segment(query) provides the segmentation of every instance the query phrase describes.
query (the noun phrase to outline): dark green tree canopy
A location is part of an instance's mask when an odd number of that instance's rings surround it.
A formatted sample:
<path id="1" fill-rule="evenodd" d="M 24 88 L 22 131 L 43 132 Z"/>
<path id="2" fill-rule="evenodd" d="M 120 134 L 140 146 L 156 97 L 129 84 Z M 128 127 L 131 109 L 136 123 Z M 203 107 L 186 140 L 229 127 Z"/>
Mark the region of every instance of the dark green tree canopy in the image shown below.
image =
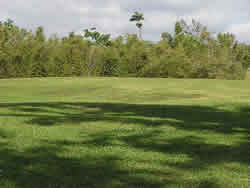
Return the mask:
<path id="1" fill-rule="evenodd" d="M 95 28 L 85 29 L 83 35 L 77 34 L 73 32 L 62 38 L 53 35 L 46 38 L 43 27 L 39 27 L 33 32 L 16 26 L 13 21 L 8 20 L 4 22 L 0 22 L 0 78 L 33 77 L 64 76 L 95 76 L 160 77 L 189 78 L 230 79 L 244 79 L 247 71 L 250 65 L 250 45 L 238 42 L 233 34 L 227 33 L 220 33 L 216 36 L 212 33 L 208 31 L 207 27 L 194 20 L 190 23 L 187 23 L 183 20 L 176 22 L 173 34 L 166 32 L 161 33 L 162 40 L 155 42 L 145 41 L 135 34 L 129 34 L 111 39 L 111 34 L 103 34 L 99 32 Z M 137 12 L 132 16 L 131 21 L 135 21 L 139 30 L 143 27 L 142 20 L 144 20 L 143 15 Z"/>

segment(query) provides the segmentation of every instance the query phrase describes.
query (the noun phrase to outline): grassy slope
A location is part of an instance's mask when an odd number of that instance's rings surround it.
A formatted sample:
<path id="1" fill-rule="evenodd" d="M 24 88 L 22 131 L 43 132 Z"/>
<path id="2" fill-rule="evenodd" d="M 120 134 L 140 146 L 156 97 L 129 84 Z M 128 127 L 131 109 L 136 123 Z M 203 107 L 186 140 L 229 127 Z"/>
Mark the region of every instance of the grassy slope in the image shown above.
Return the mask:
<path id="1" fill-rule="evenodd" d="M 250 187 L 250 95 L 249 81 L 184 80 L 160 79 L 136 79 L 94 78 L 90 79 L 68 78 L 50 78 L 41 79 L 0 80 L 0 187 L 12 188 L 81 188 L 96 187 L 109 188 L 158 187 Z"/>

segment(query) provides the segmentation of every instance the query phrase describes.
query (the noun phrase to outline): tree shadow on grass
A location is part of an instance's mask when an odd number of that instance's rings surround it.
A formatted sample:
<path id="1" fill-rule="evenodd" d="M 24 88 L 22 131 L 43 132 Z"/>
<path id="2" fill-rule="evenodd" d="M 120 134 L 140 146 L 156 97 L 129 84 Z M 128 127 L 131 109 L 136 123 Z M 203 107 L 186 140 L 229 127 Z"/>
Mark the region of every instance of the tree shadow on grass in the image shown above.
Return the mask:
<path id="1" fill-rule="evenodd" d="M 228 134 L 241 133 L 250 134 L 250 107 L 245 106 L 235 111 L 230 111 L 222 110 L 216 107 L 200 106 L 174 105 L 150 105 L 134 104 L 112 103 L 15 103 L 17 104 L 10 103 L 6 104 L 4 103 L 0 103 L 0 109 L 6 108 L 11 111 L 5 114 L 0 112 L 0 117 L 8 116 L 9 117 L 26 117 L 30 119 L 26 123 L 33 125 L 46 126 L 62 125 L 66 123 L 70 123 L 77 124 L 87 122 L 107 121 L 112 122 L 131 123 L 154 127 L 155 126 L 163 126 L 169 124 L 179 129 L 188 130 L 205 130 Z M 177 120 L 175 122 L 170 120 Z"/>
<path id="2" fill-rule="evenodd" d="M 176 169 L 194 170 L 195 169 L 205 170 L 211 166 L 219 164 L 235 162 L 249 166 L 250 164 L 250 144 L 249 140 L 250 126 L 250 109 L 246 106 L 233 111 L 222 110 L 216 107 L 198 106 L 168 105 L 146 105 L 106 103 L 19 103 L 15 104 L 0 104 L 0 109 L 4 108 L 8 109 L 8 113 L 0 113 L 0 117 L 24 117 L 29 119 L 25 122 L 32 125 L 47 126 L 59 126 L 69 123 L 77 125 L 86 122 L 117 122 L 127 124 L 133 124 L 143 126 L 151 129 L 143 134 L 135 134 L 123 136 L 116 136 L 111 132 L 100 132 L 94 135 L 89 135 L 92 139 L 77 144 L 83 147 L 91 147 L 114 146 L 113 141 L 118 140 L 127 144 L 129 148 L 133 148 L 149 152 L 154 152 L 170 154 L 184 154 L 190 157 L 191 160 L 175 163 L 167 162 L 163 162 L 162 165 L 167 165 Z M 73 157 L 65 158 L 57 154 L 64 150 L 64 146 L 71 146 L 75 144 L 68 141 L 59 141 L 53 142 L 48 141 L 42 147 L 32 148 L 28 150 L 21 152 L 9 149 L 11 147 L 1 147 L 0 152 L 0 166 L 7 174 L 0 178 L 13 182 L 20 188 L 39 187 L 119 187 L 167 187 L 167 185 L 176 185 L 182 183 L 188 185 L 188 181 L 182 179 L 173 171 L 168 172 L 151 170 L 138 170 L 134 173 L 120 167 L 118 162 L 123 160 L 116 155 L 96 156 L 83 156 L 79 159 Z M 241 142 L 233 145 L 217 144 L 208 144 L 203 138 L 198 136 L 200 131 L 208 131 L 211 133 L 216 133 L 229 135 L 242 134 Z M 189 132 L 197 132 L 197 136 L 186 136 L 175 138 L 160 138 L 156 137 L 161 133 L 161 128 L 165 126 L 169 126 Z M 195 187 L 219 187 L 213 180 L 200 180 Z M 159 181 L 146 178 L 145 174 L 151 175 L 156 173 L 163 176 L 169 175 L 173 178 Z M 4 139 L 9 139 L 8 134 L 0 131 L 0 136 Z M 150 142 L 145 142 L 145 139 L 150 140 Z"/>
<path id="3" fill-rule="evenodd" d="M 90 157 L 82 157 L 81 159 L 60 157 L 56 155 L 56 150 L 58 153 L 58 148 L 42 147 L 35 150 L 27 151 L 20 153 L 10 150 L 1 150 L 0 153 L 2 157 L 0 161 L 1 168 L 0 187 L 34 188 L 32 187 L 41 188 L 47 187 L 56 188 L 86 188 L 134 188 L 143 187 L 147 188 L 158 187 L 158 188 L 171 186 L 180 184 L 184 181 L 178 175 L 171 172 L 151 170 L 144 170 L 129 171 L 120 167 L 116 162 L 120 159 L 114 156 Z M 205 181 L 199 181 L 196 186 L 194 182 L 190 183 L 193 187 L 205 187 L 203 186 L 198 186 L 203 184 L 210 187 L 215 187 L 216 183 L 212 181 L 203 180 Z M 147 179 L 148 175 L 152 176 L 165 177 L 164 179 Z M 39 150 L 47 150 L 43 152 Z"/>
<path id="4" fill-rule="evenodd" d="M 64 157 L 60 156 L 61 152 L 65 151 L 65 146 L 72 146 L 72 144 L 68 142 L 56 142 L 44 141 L 43 146 L 31 148 L 21 152 L 14 149 L 10 146 L 0 144 L 0 168 L 1 172 L 0 177 L 0 187 L 4 187 L 31 188 L 35 187 L 38 188 L 80 188 L 84 187 L 89 188 L 125 188 L 129 187 L 133 188 L 142 187 L 148 188 L 155 187 L 162 187 L 175 184 L 175 178 L 158 181 L 146 178 L 147 175 L 165 176 L 178 177 L 171 172 L 155 171 L 149 170 L 141 170 L 139 169 L 133 172 L 123 168 L 119 165 L 120 159 L 118 156 L 112 155 L 91 156 L 86 153 L 79 158 L 71 157 Z M 11 139 L 14 137 L 3 137 L 6 139 Z"/>
<path id="5" fill-rule="evenodd" d="M 156 130 L 154 131 L 149 131 L 142 134 L 137 134 L 117 136 L 114 132 L 103 132 L 96 134 L 89 135 L 90 139 L 87 141 L 81 143 L 81 144 L 91 146 L 120 146 L 113 144 L 115 140 L 119 140 L 126 144 L 129 147 L 139 149 L 145 152 L 155 152 L 163 154 L 171 154 L 176 155 L 183 154 L 191 159 L 183 162 L 163 162 L 162 165 L 166 165 L 174 167 L 174 168 L 206 170 L 208 168 L 215 165 L 222 164 L 231 163 L 235 162 L 250 167 L 250 137 L 246 137 L 242 140 L 240 142 L 228 145 L 216 143 L 207 143 L 206 140 L 198 135 L 196 136 L 179 136 L 175 138 L 162 137 L 162 132 Z M 160 133 L 161 137 L 159 138 Z M 74 143 L 67 143 L 70 144 Z"/>

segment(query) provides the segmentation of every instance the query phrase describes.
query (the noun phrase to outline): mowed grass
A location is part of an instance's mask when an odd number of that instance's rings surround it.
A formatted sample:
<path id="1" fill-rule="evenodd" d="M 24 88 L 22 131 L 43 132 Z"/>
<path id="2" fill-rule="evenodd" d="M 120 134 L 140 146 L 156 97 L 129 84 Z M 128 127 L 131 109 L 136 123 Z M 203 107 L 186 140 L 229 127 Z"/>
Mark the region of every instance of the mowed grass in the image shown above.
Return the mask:
<path id="1" fill-rule="evenodd" d="M 156 79 L 108 78 L 45 78 L 43 79 L 22 79 L 0 80 L 0 187 L 7 188 L 149 188 L 191 187 L 196 188 L 227 188 L 231 187 L 242 188 L 250 187 L 250 81 L 194 80 Z"/>

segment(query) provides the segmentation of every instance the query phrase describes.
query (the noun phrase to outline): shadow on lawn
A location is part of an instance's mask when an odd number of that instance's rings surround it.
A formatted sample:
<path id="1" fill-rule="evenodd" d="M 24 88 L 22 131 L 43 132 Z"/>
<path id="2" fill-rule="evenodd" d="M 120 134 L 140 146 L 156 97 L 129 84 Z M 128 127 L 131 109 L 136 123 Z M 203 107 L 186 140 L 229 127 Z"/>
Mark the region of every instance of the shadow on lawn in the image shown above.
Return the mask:
<path id="1" fill-rule="evenodd" d="M 147 151 L 154 152 L 178 154 L 180 153 L 188 155 L 191 159 L 182 163 L 164 163 L 161 165 L 167 165 L 179 169 L 191 170 L 200 169 L 205 169 L 212 165 L 221 163 L 234 162 L 240 163 L 244 165 L 250 165 L 250 108 L 244 107 L 234 111 L 221 110 L 217 108 L 201 106 L 163 105 L 146 105 L 103 103 L 20 103 L 16 104 L 0 104 L 0 108 L 7 108 L 14 113 L 5 114 L 1 113 L 0 118 L 5 116 L 12 117 L 28 117 L 27 123 L 42 126 L 58 126 L 65 123 L 78 124 L 86 122 L 94 122 L 101 121 L 137 124 L 151 129 L 143 134 L 138 135 L 114 136 L 114 132 L 104 132 L 93 135 L 88 135 L 92 138 L 87 141 L 80 143 L 83 147 L 105 146 L 113 146 L 112 140 L 119 140 L 125 143 L 130 147 Z M 165 172 L 145 169 L 141 170 L 137 169 L 133 173 L 120 167 L 118 163 L 122 159 L 114 155 L 97 156 L 93 157 L 87 155 L 81 159 L 61 157 L 57 154 L 63 151 L 65 146 L 70 146 L 76 143 L 62 141 L 52 142 L 46 141 L 43 147 L 30 149 L 23 152 L 18 152 L 14 150 L 10 150 L 9 147 L 0 143 L 0 169 L 9 172 L 0 178 L 0 187 L 1 185 L 1 178 L 15 183 L 19 188 L 29 188 L 35 185 L 37 188 L 48 187 L 58 188 L 67 187 L 119 187 L 123 188 L 128 187 L 165 187 L 172 185 L 193 183 L 194 187 L 219 187 L 214 180 L 202 180 L 195 182 L 184 180 L 174 171 Z M 213 144 L 206 143 L 199 135 L 199 131 L 208 131 L 211 133 L 236 134 L 241 133 L 244 137 L 242 142 L 233 145 Z M 187 136 L 180 138 L 170 139 L 157 137 L 161 132 L 160 127 L 169 126 L 186 131 L 197 131 L 197 136 Z M 15 137 L 0 130 L 0 140 L 7 140 Z M 153 179 L 146 178 L 147 175 L 153 175 L 172 178 Z M 156 127 L 160 129 L 152 131 L 151 127 Z M 32 168 L 28 169 L 30 164 L 32 164 Z M 145 139 L 150 140 L 150 142 L 145 142 Z"/>
<path id="2" fill-rule="evenodd" d="M 0 103 L 0 108 L 6 108 L 12 112 L 4 114 L 0 112 L 0 117 L 8 116 L 9 117 L 26 117 L 30 119 L 26 123 L 33 125 L 46 126 L 60 125 L 66 123 L 71 123 L 76 124 L 86 122 L 108 121 L 112 122 L 131 123 L 139 124 L 152 127 L 159 126 L 163 126 L 169 124 L 179 129 L 188 130 L 205 130 L 228 134 L 239 133 L 250 133 L 250 107 L 245 106 L 235 111 L 228 111 L 219 109 L 215 107 L 199 106 L 173 105 L 146 105 L 134 104 L 112 103 L 21 103 L 11 104 Z M 174 122 L 168 119 L 179 120 Z M 151 118 L 157 118 L 155 120 Z"/>
<path id="3" fill-rule="evenodd" d="M 151 170 L 139 169 L 132 172 L 122 168 L 118 164 L 121 159 L 115 155 L 89 156 L 87 153 L 85 157 L 78 158 L 70 157 L 68 158 L 59 156 L 59 153 L 65 151 L 65 146 L 71 146 L 76 143 L 64 142 L 54 142 L 44 141 L 44 147 L 37 147 L 20 152 L 10 148 L 7 143 L 3 144 L 0 141 L 0 171 L 1 169 L 0 178 L 0 187 L 32 188 L 34 187 L 39 188 L 113 188 L 125 188 L 129 187 L 134 188 L 143 187 L 147 188 L 156 187 L 163 187 L 176 184 L 176 180 L 180 180 L 177 175 L 171 172 L 167 172 Z M 147 174 L 156 176 L 167 177 L 159 181 L 146 178 Z M 13 139 L 14 135 L 5 133 L 4 133 L 4 137 L 0 136 L 0 139 Z M 167 178 L 171 175 L 171 179 Z"/>

